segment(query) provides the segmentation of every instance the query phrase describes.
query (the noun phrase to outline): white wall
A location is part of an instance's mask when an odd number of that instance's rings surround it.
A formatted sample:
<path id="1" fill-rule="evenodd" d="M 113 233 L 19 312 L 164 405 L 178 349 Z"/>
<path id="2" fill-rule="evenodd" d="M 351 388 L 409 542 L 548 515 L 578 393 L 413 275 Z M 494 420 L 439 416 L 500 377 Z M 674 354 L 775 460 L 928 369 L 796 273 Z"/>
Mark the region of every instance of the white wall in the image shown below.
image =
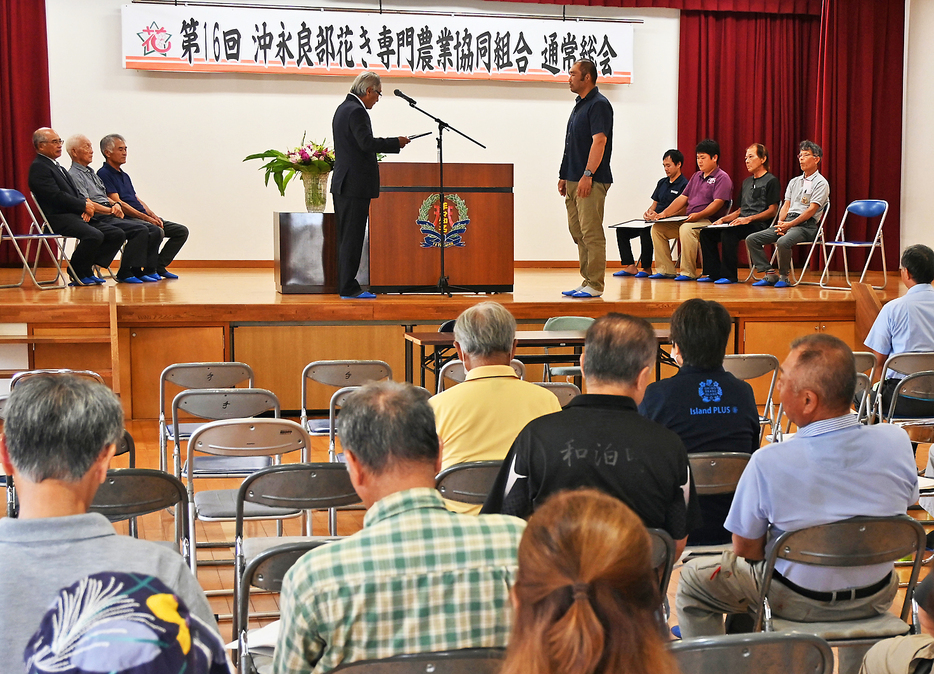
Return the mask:
<path id="1" fill-rule="evenodd" d="M 934 32 L 934 3 L 929 0 L 906 0 L 906 12 L 908 19 L 906 42 L 905 101 L 903 136 L 902 194 L 901 213 L 901 242 L 903 249 L 906 245 L 921 243 L 934 247 L 934 230 L 931 226 L 932 211 L 929 193 L 930 185 L 929 171 L 931 151 L 934 146 L 934 126 L 931 122 L 931 112 L 934 107 L 934 79 L 931 75 L 931 65 L 934 61 L 934 41 L 930 40 Z"/>
<path id="2" fill-rule="evenodd" d="M 305 130 L 311 140 L 329 139 L 332 113 L 348 91 L 350 82 L 341 78 L 231 74 L 176 74 L 123 70 L 120 52 L 120 6 L 126 0 L 47 0 L 52 125 L 63 138 L 82 132 L 95 142 L 110 131 L 125 135 L 129 149 L 128 170 L 141 197 L 161 216 L 187 224 L 193 233 L 178 259 L 209 260 L 268 260 L 272 258 L 272 212 L 304 210 L 301 183 L 290 186 L 284 199 L 273 186 L 264 188 L 258 162 L 241 163 L 246 154 L 298 145 Z M 557 171 L 563 148 L 564 129 L 574 98 L 564 85 L 428 81 L 413 79 L 387 79 L 386 89 L 400 87 L 423 107 L 489 146 L 485 151 L 451 133 L 445 137 L 445 162 L 494 162 L 515 164 L 515 260 L 577 260 L 576 250 L 567 232 L 563 201 L 556 192 Z M 679 30 L 678 11 L 667 10 L 615 10 L 573 7 L 574 16 L 644 18 L 635 28 L 634 83 L 600 88 L 613 104 L 616 118 L 612 169 L 616 181 L 607 198 L 607 221 L 619 221 L 642 213 L 661 171 L 661 154 L 676 141 Z M 374 134 L 388 136 L 430 131 L 433 123 L 398 99 L 387 95 L 372 112 Z M 451 11 L 561 14 L 556 6 L 462 0 L 442 6 Z M 389 161 L 436 161 L 434 142 L 428 137 L 416 141 Z M 384 8 L 437 8 L 441 0 L 384 2 Z M 337 0 L 306 0 L 298 4 L 347 6 Z M 610 259 L 616 259 L 614 236 L 608 242 Z M 378 3 L 361 1 L 354 6 L 376 9 Z M 96 152 L 94 167 L 104 159 Z"/>

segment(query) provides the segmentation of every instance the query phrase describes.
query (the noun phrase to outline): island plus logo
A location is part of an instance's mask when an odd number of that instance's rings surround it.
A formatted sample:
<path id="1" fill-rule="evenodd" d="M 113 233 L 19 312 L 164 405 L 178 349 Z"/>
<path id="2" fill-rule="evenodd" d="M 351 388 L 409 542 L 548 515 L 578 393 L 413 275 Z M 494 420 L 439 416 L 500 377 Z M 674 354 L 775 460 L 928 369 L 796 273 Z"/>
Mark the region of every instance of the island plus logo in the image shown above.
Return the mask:
<path id="1" fill-rule="evenodd" d="M 707 379 L 706 381 L 702 381 L 699 386 L 698 394 L 702 401 L 706 403 L 715 402 L 720 402 L 722 395 L 722 389 L 719 383 L 711 379 Z"/>
<path id="2" fill-rule="evenodd" d="M 164 27 L 160 27 L 156 22 L 152 22 L 150 25 L 137 34 L 142 43 L 143 55 L 148 56 L 153 53 L 157 53 L 166 56 L 171 48 L 171 44 L 170 40 L 172 36 Z"/>

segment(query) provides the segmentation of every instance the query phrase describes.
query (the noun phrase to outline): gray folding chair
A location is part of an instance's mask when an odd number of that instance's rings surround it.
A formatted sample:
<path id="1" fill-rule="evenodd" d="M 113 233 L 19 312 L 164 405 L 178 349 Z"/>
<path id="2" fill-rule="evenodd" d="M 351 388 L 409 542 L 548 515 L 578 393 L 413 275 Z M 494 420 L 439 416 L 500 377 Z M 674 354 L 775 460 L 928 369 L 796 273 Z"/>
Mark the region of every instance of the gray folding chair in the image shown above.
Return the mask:
<path id="1" fill-rule="evenodd" d="M 244 521 L 262 513 L 257 506 L 279 507 L 304 511 L 323 510 L 360 503 L 360 499 L 354 489 L 345 465 L 333 463 L 303 463 L 276 466 L 254 473 L 241 483 L 236 500 L 235 565 L 235 607 L 238 603 L 241 577 L 246 566 L 264 551 L 283 544 L 325 540 L 334 540 L 337 531 L 330 529 L 330 537 L 314 537 L 310 516 L 306 519 L 305 536 L 257 537 L 246 538 L 244 534 Z M 233 634 L 237 634 L 238 617 L 235 612 Z"/>
<path id="2" fill-rule="evenodd" d="M 447 380 L 457 383 L 465 382 L 467 373 L 463 361 L 458 359 L 454 359 L 447 362 L 442 368 L 438 377 L 437 386 L 437 393 L 444 391 L 447 387 Z M 510 365 L 520 379 L 525 379 L 525 365 L 520 361 L 516 359 L 512 359 Z"/>
<path id="3" fill-rule="evenodd" d="M 505 658 L 505 649 L 495 648 L 478 648 L 420 654 L 401 655 L 379 660 L 365 660 L 342 665 L 331 671 L 349 674 L 432 674 L 498 674 Z"/>
<path id="4" fill-rule="evenodd" d="M 0 188 L 0 243 L 9 243 L 20 259 L 23 267 L 20 279 L 15 283 L 0 285 L 0 288 L 22 287 L 27 274 L 39 290 L 67 288 L 67 280 L 62 267 L 66 261 L 64 254 L 65 237 L 53 232 L 45 220 L 40 224 L 23 194 L 17 190 Z M 3 214 L 2 208 L 14 208 L 20 205 L 25 205 L 30 219 L 30 224 L 26 234 L 15 234 L 11 226 Z M 44 250 L 53 264 L 56 272 L 52 279 L 41 280 L 37 277 L 40 257 Z M 36 243 L 35 254 L 32 254 L 32 244 Z"/>
<path id="5" fill-rule="evenodd" d="M 540 386 L 552 392 L 558 398 L 559 402 L 562 407 L 566 406 L 571 400 L 581 393 L 581 390 L 574 384 L 570 382 L 535 382 Z"/>
<path id="6" fill-rule="evenodd" d="M 834 667 L 833 652 L 825 640 L 811 634 L 783 633 L 754 633 L 695 638 L 670 642 L 668 646 L 681 674 L 832 674 Z"/>
<path id="7" fill-rule="evenodd" d="M 253 586 L 266 591 L 276 593 L 280 592 L 283 579 L 288 570 L 307 552 L 326 543 L 326 540 L 320 539 L 280 545 L 266 550 L 250 561 L 243 573 L 239 592 L 234 609 L 236 613 L 235 628 L 233 633 L 238 642 L 238 674 L 257 674 L 253 663 L 254 655 L 250 652 L 248 640 L 250 591 Z M 270 648 L 265 658 L 270 661 L 273 654 Z"/>
<path id="8" fill-rule="evenodd" d="M 202 362 L 198 363 L 180 363 L 171 365 L 164 369 L 160 375 L 159 400 L 160 468 L 168 472 L 168 441 L 173 442 L 173 452 L 178 452 L 177 444 L 182 440 L 189 438 L 192 432 L 204 422 L 187 422 L 178 424 L 178 436 L 174 427 L 168 423 L 166 411 L 166 385 L 170 383 L 183 389 L 208 389 L 231 388 L 244 383 L 251 389 L 254 385 L 254 375 L 251 366 L 240 362 Z"/>
<path id="9" fill-rule="evenodd" d="M 912 374 L 934 370 L 934 352 L 911 353 L 895 354 L 888 357 L 881 368 L 880 389 L 887 379 L 896 374 L 906 377 Z M 909 419 L 893 418 L 883 404 L 882 395 L 876 394 L 874 398 L 873 415 L 879 422 L 890 421 L 907 422 Z M 934 396 L 927 396 L 924 392 L 916 388 L 923 385 L 924 381 L 919 381 L 915 386 L 913 397 L 929 400 Z M 893 400 L 898 400 L 897 395 L 893 395 Z"/>
<path id="10" fill-rule="evenodd" d="M 925 531 L 918 522 L 904 515 L 889 517 L 858 517 L 782 534 L 772 545 L 767 558 L 756 611 L 755 631 L 762 629 L 767 632 L 791 631 L 819 636 L 835 647 L 867 646 L 884 638 L 908 633 L 912 593 L 920 571 L 925 545 Z M 808 565 L 838 567 L 855 567 L 895 562 L 911 554 L 915 557 L 899 618 L 889 612 L 869 618 L 828 622 L 797 622 L 773 616 L 767 597 L 772 581 L 775 564 L 778 559 Z"/>
<path id="11" fill-rule="evenodd" d="M 853 352 L 856 365 L 856 371 L 860 373 L 866 373 L 872 381 L 874 378 L 876 363 L 876 357 L 874 353 L 866 351 Z"/>
<path id="12" fill-rule="evenodd" d="M 543 327 L 544 331 L 560 331 L 579 330 L 586 331 L 595 320 L 591 317 L 571 316 L 558 316 L 547 319 Z M 543 381 L 551 381 L 554 376 L 577 377 L 583 376 L 579 365 L 572 365 L 555 367 L 546 362 L 543 369 Z M 548 355 L 547 346 L 543 352 Z"/>
<path id="13" fill-rule="evenodd" d="M 768 354 L 731 354 L 725 356 L 723 364 L 724 369 L 739 379 L 747 381 L 761 377 L 771 375 L 767 396 L 763 404 L 763 413 L 759 414 L 760 430 L 760 445 L 765 434 L 765 427 L 769 427 L 770 432 L 774 432 L 775 416 L 773 397 L 777 374 L 780 365 L 776 356 Z"/>
<path id="14" fill-rule="evenodd" d="M 210 422 L 197 429 L 189 440 L 187 449 L 188 465 L 194 465 L 194 453 L 198 452 L 225 459 L 249 457 L 257 457 L 267 460 L 278 459 L 285 454 L 298 451 L 306 462 L 310 436 L 298 423 L 284 419 L 255 418 L 251 419 L 229 419 Z M 210 490 L 194 492 L 194 480 L 205 476 L 197 469 L 190 471 L 186 485 L 189 505 L 189 545 L 192 571 L 196 574 L 198 545 L 196 541 L 195 521 L 235 521 L 237 512 L 237 489 Z M 289 517 L 297 517 L 302 513 L 300 509 L 255 504 L 248 519 L 277 520 L 277 533 L 281 535 L 281 519 Z M 200 545 L 207 548 L 236 547 L 234 542 L 211 542 Z M 206 565 L 230 563 L 234 560 L 207 560 Z M 216 477 L 218 473 L 210 473 L 205 477 Z M 222 473 L 227 478 L 238 474 Z"/>
<path id="15" fill-rule="evenodd" d="M 664 601 L 675 561 L 676 545 L 671 536 L 665 530 L 654 528 L 647 528 L 652 548 L 650 557 L 652 566 L 656 569 L 659 579 L 659 586 L 660 596 Z M 665 615 L 666 621 L 669 616 Z"/>
<path id="16" fill-rule="evenodd" d="M 135 518 L 172 507 L 179 508 L 183 525 L 181 538 L 170 544 L 184 556 L 186 563 L 190 563 L 190 557 L 188 527 L 188 503 L 185 485 L 172 475 L 159 470 L 134 468 L 108 470 L 107 477 L 98 489 L 88 511 L 102 514 L 112 522 L 130 521 L 130 536 L 138 537 Z"/>
<path id="17" fill-rule="evenodd" d="M 804 281 L 804 276 L 810 268 L 813 255 L 819 245 L 823 259 L 823 268 L 818 260 L 818 269 L 826 268 L 827 260 L 827 254 L 825 246 L 826 238 L 824 230 L 826 219 L 830 211 L 830 199 L 821 212 L 815 238 L 811 241 L 800 242 L 795 245 L 796 249 L 803 246 L 808 246 L 808 253 L 802 266 L 800 276 L 795 275 L 793 255 L 791 258 L 790 279 L 792 286 L 803 285 L 819 285 L 819 281 Z M 778 246 L 774 246 L 773 254 L 770 259 L 772 265 L 777 265 Z M 756 279 L 755 270 L 751 265 L 750 272 L 745 281 Z M 781 210 L 781 205 L 770 225 L 774 225 L 777 221 Z"/>
<path id="18" fill-rule="evenodd" d="M 369 382 L 392 378 L 392 371 L 387 362 L 376 360 L 326 360 L 310 362 L 303 370 L 301 393 L 301 424 L 313 435 L 322 435 L 329 434 L 332 424 L 319 419 L 308 420 L 309 381 L 338 388 L 360 386 Z"/>
<path id="19" fill-rule="evenodd" d="M 820 280 L 820 288 L 829 289 L 850 290 L 852 285 L 850 280 L 847 251 L 853 249 L 869 249 L 864 267 L 858 282 L 863 283 L 875 250 L 879 248 L 882 261 L 883 284 L 879 286 L 871 286 L 877 290 L 885 289 L 887 282 L 887 271 L 884 246 L 883 229 L 888 210 L 888 202 L 884 200 L 855 200 L 848 205 L 834 239 L 825 243 L 826 247 L 831 249 Z M 870 220 L 879 216 L 879 224 L 871 241 L 862 240 L 856 241 L 848 240 L 846 236 L 845 227 L 848 217 L 852 214 Z M 846 285 L 842 286 L 829 285 L 830 262 L 838 249 L 842 250 Z"/>
<path id="20" fill-rule="evenodd" d="M 476 461 L 462 463 L 453 465 L 441 471 L 436 477 L 436 488 L 445 499 L 473 505 L 481 505 L 485 502 L 502 465 L 502 461 Z"/>
<path id="21" fill-rule="evenodd" d="M 731 494 L 735 492 L 738 482 L 750 459 L 750 454 L 739 452 L 702 452 L 687 455 L 697 495 Z M 718 545 L 690 546 L 686 547 L 682 555 L 682 561 L 700 555 L 721 553 L 732 548 L 731 544 Z"/>

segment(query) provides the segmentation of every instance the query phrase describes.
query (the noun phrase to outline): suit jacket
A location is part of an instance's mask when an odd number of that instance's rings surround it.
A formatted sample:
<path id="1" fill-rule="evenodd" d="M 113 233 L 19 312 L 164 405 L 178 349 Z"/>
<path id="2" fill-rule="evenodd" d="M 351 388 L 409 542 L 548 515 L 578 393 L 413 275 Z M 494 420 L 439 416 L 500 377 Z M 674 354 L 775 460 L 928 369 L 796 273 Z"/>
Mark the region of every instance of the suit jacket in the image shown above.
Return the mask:
<path id="1" fill-rule="evenodd" d="M 352 94 L 348 94 L 345 100 L 336 110 L 332 124 L 336 160 L 332 178 L 331 194 L 362 198 L 377 198 L 379 194 L 379 171 L 376 153 L 397 153 L 401 150 L 398 138 L 374 138 L 368 111 L 358 98 Z"/>
<path id="2" fill-rule="evenodd" d="M 30 167 L 28 179 L 29 186 L 46 216 L 51 216 L 69 213 L 74 214 L 83 214 L 86 206 L 86 199 L 80 196 L 75 186 L 54 161 L 43 155 L 37 155 Z"/>

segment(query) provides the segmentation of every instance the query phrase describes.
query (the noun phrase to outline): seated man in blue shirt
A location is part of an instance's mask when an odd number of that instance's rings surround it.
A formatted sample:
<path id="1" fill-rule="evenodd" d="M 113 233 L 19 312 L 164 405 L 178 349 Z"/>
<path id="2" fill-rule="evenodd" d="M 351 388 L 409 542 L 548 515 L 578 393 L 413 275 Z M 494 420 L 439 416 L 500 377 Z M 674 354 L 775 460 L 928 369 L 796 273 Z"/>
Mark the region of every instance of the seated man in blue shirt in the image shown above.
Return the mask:
<path id="1" fill-rule="evenodd" d="M 646 278 L 652 273 L 653 247 L 650 221 L 663 211 L 682 193 L 688 182 L 681 172 L 684 159 L 683 155 L 678 149 L 670 149 L 663 155 L 663 169 L 666 176 L 659 180 L 652 195 L 652 204 L 642 216 L 648 224 L 644 227 L 638 228 L 617 227 L 616 234 L 618 247 L 623 268 L 612 275 L 616 276 L 633 276 L 639 278 Z M 629 242 L 636 236 L 640 236 L 640 262 L 642 270 L 638 272 Z"/>
<path id="2" fill-rule="evenodd" d="M 752 453 L 759 448 L 760 430 L 758 411 L 751 386 L 723 369 L 723 363 L 733 321 L 726 308 L 716 302 L 695 298 L 682 303 L 671 316 L 672 355 L 681 368 L 674 376 L 649 385 L 639 408 L 641 414 L 677 433 L 684 444 L 688 454 L 715 451 Z M 717 545 L 731 542 L 731 534 L 722 527 L 732 502 L 732 494 L 698 496 L 703 526 L 691 532 L 688 542 L 693 545 Z"/>
<path id="3" fill-rule="evenodd" d="M 109 134 L 100 141 L 101 150 L 107 160 L 97 172 L 105 186 L 109 198 L 120 205 L 127 217 L 136 219 L 161 228 L 164 233 L 164 244 L 159 254 L 155 273 L 164 278 L 175 279 L 179 276 L 166 270 L 188 238 L 188 228 L 183 225 L 160 218 L 138 197 L 129 175 L 120 168 L 127 160 L 127 146 L 124 138 L 118 134 Z"/>

